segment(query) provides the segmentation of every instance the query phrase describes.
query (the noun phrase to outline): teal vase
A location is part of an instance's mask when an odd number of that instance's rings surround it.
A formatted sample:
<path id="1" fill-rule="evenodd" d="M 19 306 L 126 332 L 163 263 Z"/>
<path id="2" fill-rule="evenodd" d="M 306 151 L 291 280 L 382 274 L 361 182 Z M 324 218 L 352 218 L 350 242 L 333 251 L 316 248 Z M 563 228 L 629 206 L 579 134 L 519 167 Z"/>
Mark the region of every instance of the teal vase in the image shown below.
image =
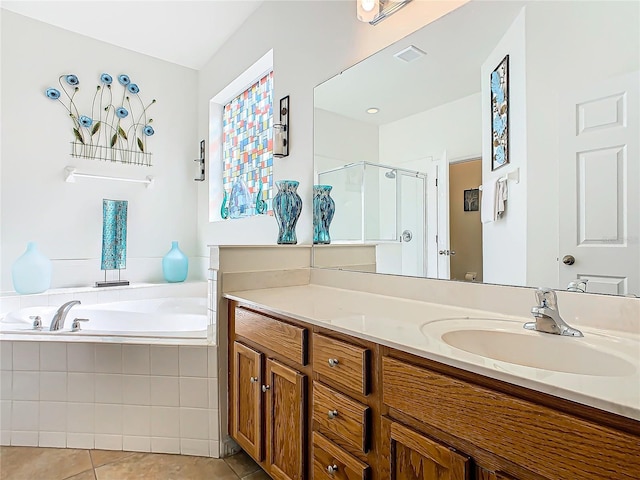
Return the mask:
<path id="1" fill-rule="evenodd" d="M 188 272 L 188 258 L 180 249 L 177 241 L 173 241 L 171 249 L 162 259 L 162 267 L 164 279 L 171 283 L 182 282 L 186 280 Z"/>
<path id="2" fill-rule="evenodd" d="M 302 202 L 301 198 L 297 193 L 298 181 L 290 180 L 281 180 L 276 182 L 278 191 L 273 200 L 273 207 L 275 218 L 278 223 L 279 231 L 277 242 L 279 244 L 297 244 L 297 239 L 295 229 L 298 220 L 302 209 Z"/>
<path id="3" fill-rule="evenodd" d="M 18 294 L 34 294 L 41 293 L 50 288 L 52 267 L 50 259 L 40 252 L 37 248 L 35 242 L 28 242 L 26 251 L 15 261 L 12 267 L 12 278 L 14 289 Z"/>

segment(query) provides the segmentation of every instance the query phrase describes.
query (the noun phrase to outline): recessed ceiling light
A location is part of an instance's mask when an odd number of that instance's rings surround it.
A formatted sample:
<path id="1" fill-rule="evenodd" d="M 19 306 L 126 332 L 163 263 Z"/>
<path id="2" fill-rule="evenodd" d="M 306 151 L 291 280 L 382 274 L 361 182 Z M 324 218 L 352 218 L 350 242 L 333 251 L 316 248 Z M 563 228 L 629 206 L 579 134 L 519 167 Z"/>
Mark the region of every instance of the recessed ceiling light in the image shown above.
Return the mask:
<path id="1" fill-rule="evenodd" d="M 412 45 L 393 55 L 398 59 L 408 63 L 416 60 L 421 57 L 426 55 L 427 53 Z"/>
<path id="2" fill-rule="evenodd" d="M 379 112 L 379 109 L 375 107 L 370 107 L 372 108 L 369 108 L 365 111 L 369 114 L 375 114 Z"/>

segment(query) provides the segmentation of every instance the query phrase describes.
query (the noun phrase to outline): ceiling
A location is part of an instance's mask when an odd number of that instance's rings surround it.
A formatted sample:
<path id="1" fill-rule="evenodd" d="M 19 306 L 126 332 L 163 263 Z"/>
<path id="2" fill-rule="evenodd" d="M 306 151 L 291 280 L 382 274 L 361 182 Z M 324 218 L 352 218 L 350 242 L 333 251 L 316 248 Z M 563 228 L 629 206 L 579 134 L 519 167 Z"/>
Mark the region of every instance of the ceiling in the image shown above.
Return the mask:
<path id="1" fill-rule="evenodd" d="M 2 8 L 61 28 L 134 51 L 194 69 L 201 69 L 224 43 L 265 0 L 218 0 L 196 1 L 187 0 L 173 1 L 144 0 L 132 1 L 55 1 L 9 1 L 1 0 Z"/>
<path id="2" fill-rule="evenodd" d="M 339 74 L 316 88 L 314 94 L 314 106 L 363 122 L 378 125 L 386 124 L 481 91 L 480 67 L 489 55 L 526 3 L 522 1 L 500 1 L 477 0 L 466 4 L 434 22 Z M 408 64 L 393 57 L 393 55 L 413 44 L 427 54 Z M 376 115 L 367 114 L 366 110 L 371 107 L 378 107 L 379 111 Z"/>

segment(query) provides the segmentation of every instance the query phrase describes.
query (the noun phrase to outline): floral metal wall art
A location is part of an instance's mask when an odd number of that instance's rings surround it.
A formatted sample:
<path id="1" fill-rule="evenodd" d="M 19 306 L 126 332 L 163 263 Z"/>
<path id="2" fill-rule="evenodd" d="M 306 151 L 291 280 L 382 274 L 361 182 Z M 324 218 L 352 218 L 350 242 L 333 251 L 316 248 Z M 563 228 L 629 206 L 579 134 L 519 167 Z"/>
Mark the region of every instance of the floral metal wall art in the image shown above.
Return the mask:
<path id="1" fill-rule="evenodd" d="M 491 74 L 491 104 L 492 160 L 492 171 L 509 163 L 509 56 L 507 55 Z"/>
<path id="2" fill-rule="evenodd" d="M 147 111 L 151 105 L 156 103 L 155 99 L 145 105 L 140 94 L 141 88 L 125 74 L 117 75 L 117 83 L 109 73 L 102 73 L 91 103 L 81 104 L 75 99 L 81 87 L 79 79 L 75 74 L 63 74 L 58 78 L 59 88 L 48 88 L 44 93 L 49 99 L 59 102 L 66 110 L 72 122 L 73 139 L 71 156 L 76 157 L 151 166 L 151 155 L 148 151 L 148 140 L 155 132 L 152 125 L 153 119 L 149 117 Z"/>

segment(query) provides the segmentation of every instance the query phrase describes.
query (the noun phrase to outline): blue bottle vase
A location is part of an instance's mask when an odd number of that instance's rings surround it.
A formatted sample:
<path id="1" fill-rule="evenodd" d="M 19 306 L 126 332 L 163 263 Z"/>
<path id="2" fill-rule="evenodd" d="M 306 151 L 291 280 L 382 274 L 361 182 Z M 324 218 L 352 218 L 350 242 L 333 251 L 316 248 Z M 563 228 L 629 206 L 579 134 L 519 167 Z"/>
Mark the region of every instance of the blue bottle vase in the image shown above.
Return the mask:
<path id="1" fill-rule="evenodd" d="M 35 242 L 28 242 L 26 251 L 16 260 L 12 266 L 12 280 L 15 291 L 20 294 L 32 294 L 41 293 L 49 289 L 51 284 L 51 279 L 52 265 L 50 259 L 40 252 L 37 248 Z"/>
<path id="2" fill-rule="evenodd" d="M 275 181 L 278 191 L 273 200 L 273 206 L 274 214 L 279 226 L 279 233 L 277 241 L 278 244 L 297 244 L 297 239 L 295 229 L 298 220 L 302 209 L 302 200 L 297 193 L 298 181 L 290 180 Z"/>
<path id="3" fill-rule="evenodd" d="M 173 241 L 171 249 L 162 259 L 162 267 L 164 279 L 171 283 L 182 282 L 186 280 L 188 272 L 188 258 L 180 249 L 177 241 Z"/>
<path id="4" fill-rule="evenodd" d="M 333 187 L 329 185 L 314 185 L 313 190 L 313 219 L 314 233 L 313 244 L 331 244 L 329 228 L 335 213 L 335 201 L 331 198 L 330 193 Z"/>

